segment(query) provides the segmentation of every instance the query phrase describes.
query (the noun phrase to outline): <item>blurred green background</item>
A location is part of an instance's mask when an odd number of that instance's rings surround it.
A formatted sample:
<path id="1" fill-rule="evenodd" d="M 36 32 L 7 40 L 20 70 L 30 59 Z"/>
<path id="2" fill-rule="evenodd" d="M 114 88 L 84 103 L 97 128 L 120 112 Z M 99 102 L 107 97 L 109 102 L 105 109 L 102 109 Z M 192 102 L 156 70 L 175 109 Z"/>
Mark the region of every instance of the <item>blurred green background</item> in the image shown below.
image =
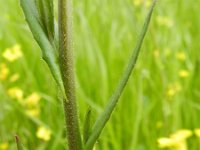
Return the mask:
<path id="1" fill-rule="evenodd" d="M 159 141 L 160 138 L 170 139 L 174 140 L 173 135 L 177 135 L 178 137 L 175 142 L 179 142 L 180 146 L 168 147 L 174 150 L 196 150 L 200 149 L 200 76 L 200 19 L 199 15 L 200 5 L 200 1 L 178 0 L 160 0 L 156 7 L 148 33 L 143 45 L 139 60 L 119 103 L 96 145 L 95 150 L 160 150 L 168 141 Z M 19 135 L 26 150 L 62 150 L 66 149 L 65 131 L 63 110 L 58 90 L 47 66 L 41 58 L 41 53 L 39 48 L 34 40 L 26 23 L 18 0 L 0 0 L 0 114 L 0 150 L 12 150 L 16 149 L 14 135 Z M 94 123 L 96 117 L 102 112 L 105 105 L 118 82 L 123 72 L 129 57 L 135 44 L 141 29 L 151 1 L 149 0 L 74 0 L 74 53 L 76 68 L 76 83 L 78 104 L 80 117 L 81 129 L 83 124 L 84 116 L 88 107 L 91 106 L 92 110 L 92 119 Z"/>

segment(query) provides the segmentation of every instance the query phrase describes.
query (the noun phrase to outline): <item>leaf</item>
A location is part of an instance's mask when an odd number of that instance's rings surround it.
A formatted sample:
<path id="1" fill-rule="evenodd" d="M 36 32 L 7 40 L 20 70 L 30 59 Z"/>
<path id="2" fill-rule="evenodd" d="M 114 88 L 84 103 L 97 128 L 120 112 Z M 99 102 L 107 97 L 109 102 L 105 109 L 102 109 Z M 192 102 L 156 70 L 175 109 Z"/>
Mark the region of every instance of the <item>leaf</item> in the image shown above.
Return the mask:
<path id="1" fill-rule="evenodd" d="M 83 139 L 84 145 L 86 143 L 89 137 L 90 132 L 91 118 L 91 113 L 92 111 L 90 107 L 89 107 L 85 116 L 85 118 L 83 130 Z"/>
<path id="2" fill-rule="evenodd" d="M 86 150 L 92 150 L 93 147 L 95 143 L 99 137 L 103 129 L 110 118 L 111 115 L 113 111 L 116 106 L 119 99 L 126 85 L 134 67 L 137 61 L 142 44 L 147 31 L 156 2 L 156 0 L 154 0 L 154 1 L 146 18 L 140 35 L 136 44 L 136 46 L 130 59 L 127 67 L 116 89 L 110 99 L 104 111 L 97 119 L 92 129 L 91 135 L 90 136 L 86 144 L 85 149 Z"/>
<path id="3" fill-rule="evenodd" d="M 51 43 L 53 43 L 55 33 L 54 35 L 54 15 L 53 4 L 53 0 L 35 0 L 35 1 L 39 15 L 40 21 L 42 22 L 42 26 Z"/>
<path id="4" fill-rule="evenodd" d="M 33 0 L 20 0 L 20 3 L 24 13 L 26 20 L 27 21 L 34 38 L 35 38 L 42 51 L 43 58 L 46 62 L 49 67 L 54 78 L 56 82 L 60 88 L 64 97 L 66 97 L 62 79 L 60 70 L 58 62 L 58 58 L 56 52 L 51 44 L 42 28 L 40 21 L 39 17 L 38 19 L 38 14 L 37 9 Z"/>

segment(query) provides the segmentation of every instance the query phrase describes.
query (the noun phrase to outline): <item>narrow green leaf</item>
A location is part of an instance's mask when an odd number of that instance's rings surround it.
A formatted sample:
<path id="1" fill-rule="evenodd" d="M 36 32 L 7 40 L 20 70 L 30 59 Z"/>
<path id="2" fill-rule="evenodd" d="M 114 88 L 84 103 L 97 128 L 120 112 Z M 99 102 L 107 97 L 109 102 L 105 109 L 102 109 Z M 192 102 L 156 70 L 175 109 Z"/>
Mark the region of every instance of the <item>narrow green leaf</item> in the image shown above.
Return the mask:
<path id="1" fill-rule="evenodd" d="M 15 139 L 17 146 L 17 150 L 23 150 L 23 147 L 20 140 L 18 136 L 16 134 Z"/>
<path id="2" fill-rule="evenodd" d="M 37 10 L 35 4 L 32 0 L 20 0 L 20 3 L 22 8 L 25 15 L 26 20 L 35 39 L 40 47 L 42 51 L 43 59 L 45 60 L 49 67 L 56 82 L 60 88 L 64 97 L 66 97 L 61 74 L 58 62 L 58 57 L 55 50 L 54 49 L 47 37 L 42 28 L 40 23 L 38 19 L 39 19 L 37 15 L 38 14 L 36 10 Z"/>
<path id="3" fill-rule="evenodd" d="M 38 11 L 40 19 L 42 23 L 42 26 L 51 43 L 53 42 L 54 38 L 54 13 L 53 4 L 53 0 L 35 0 L 35 2 L 37 6 Z"/>
<path id="4" fill-rule="evenodd" d="M 102 131 L 109 119 L 124 89 L 126 85 L 134 67 L 137 61 L 138 56 L 143 42 L 145 36 L 148 29 L 149 24 L 151 19 L 152 13 L 156 3 L 156 0 L 154 0 L 154 1 L 146 18 L 145 21 L 142 31 L 140 35 L 137 43 L 130 60 L 126 69 L 116 89 L 110 99 L 104 111 L 97 119 L 92 129 L 91 135 L 90 136 L 86 144 L 85 149 L 86 150 L 92 150 L 93 147 L 95 143 L 99 137 Z"/>
<path id="5" fill-rule="evenodd" d="M 91 112 L 92 112 L 90 107 L 89 107 L 85 116 L 85 118 L 83 130 L 83 139 L 84 145 L 86 143 L 89 137 L 91 126 L 90 127 L 91 123 Z"/>

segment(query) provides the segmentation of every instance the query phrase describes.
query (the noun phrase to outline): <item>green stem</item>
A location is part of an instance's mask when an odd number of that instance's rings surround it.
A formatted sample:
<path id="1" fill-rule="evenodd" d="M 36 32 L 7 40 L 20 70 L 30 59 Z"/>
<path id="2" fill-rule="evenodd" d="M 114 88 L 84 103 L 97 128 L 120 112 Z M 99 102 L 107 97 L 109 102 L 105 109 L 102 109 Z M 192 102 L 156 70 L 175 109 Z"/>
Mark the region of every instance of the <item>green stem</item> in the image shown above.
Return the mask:
<path id="1" fill-rule="evenodd" d="M 18 136 L 16 134 L 15 139 L 17 146 L 17 150 L 23 150 L 23 147 Z"/>
<path id="2" fill-rule="evenodd" d="M 97 119 L 92 129 L 91 135 L 90 136 L 86 144 L 85 149 L 86 150 L 92 150 L 93 147 L 95 143 L 99 137 L 102 131 L 109 119 L 113 111 L 116 106 L 123 91 L 134 68 L 137 61 L 142 44 L 145 36 L 151 19 L 152 13 L 156 3 L 156 0 L 154 0 L 154 1 L 150 10 L 145 20 L 145 22 L 141 33 L 135 48 L 129 62 L 127 67 L 118 85 L 110 99 L 104 111 Z"/>
<path id="3" fill-rule="evenodd" d="M 75 90 L 75 86 L 73 58 L 73 54 L 72 31 L 72 4 L 71 0 L 59 0 L 58 2 L 59 18 L 59 33 L 60 63 L 61 73 L 62 75 L 64 86 L 67 97 L 67 99 L 63 98 L 64 108 L 65 115 L 66 119 L 67 135 L 69 150 L 82 150 L 82 142 L 79 127 L 79 123 L 76 102 Z"/>

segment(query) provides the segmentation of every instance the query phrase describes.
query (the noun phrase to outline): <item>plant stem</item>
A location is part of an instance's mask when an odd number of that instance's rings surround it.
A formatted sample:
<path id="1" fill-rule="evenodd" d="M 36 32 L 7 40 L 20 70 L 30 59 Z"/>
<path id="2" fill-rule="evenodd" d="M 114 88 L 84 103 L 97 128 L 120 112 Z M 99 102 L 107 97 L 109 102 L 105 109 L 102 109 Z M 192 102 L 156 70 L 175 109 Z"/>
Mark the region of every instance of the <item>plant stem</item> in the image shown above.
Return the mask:
<path id="1" fill-rule="evenodd" d="M 15 140 L 17 145 L 17 150 L 23 150 L 23 148 L 19 138 L 16 134 L 15 136 Z"/>
<path id="2" fill-rule="evenodd" d="M 59 18 L 59 37 L 60 61 L 60 65 L 63 81 L 67 99 L 63 98 L 64 107 L 64 111 L 66 120 L 67 134 L 68 144 L 69 150 L 82 150 L 82 142 L 79 127 L 79 123 L 76 102 L 75 90 L 75 86 L 73 58 L 73 54 L 72 31 L 72 4 L 71 0 L 59 0 L 58 2 Z"/>

